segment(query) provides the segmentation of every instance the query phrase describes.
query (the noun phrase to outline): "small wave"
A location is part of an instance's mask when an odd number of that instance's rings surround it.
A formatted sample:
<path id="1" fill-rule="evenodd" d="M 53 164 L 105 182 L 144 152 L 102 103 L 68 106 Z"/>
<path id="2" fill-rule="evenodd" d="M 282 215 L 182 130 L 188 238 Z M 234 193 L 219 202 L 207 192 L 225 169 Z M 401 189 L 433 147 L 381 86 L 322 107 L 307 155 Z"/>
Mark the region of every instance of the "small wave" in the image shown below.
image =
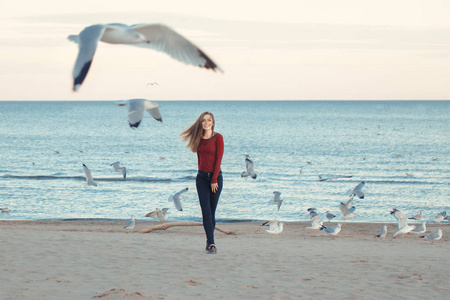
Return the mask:
<path id="1" fill-rule="evenodd" d="M 23 176 L 19 175 L 11 175 L 7 174 L 0 177 L 2 178 L 9 179 L 34 180 L 81 180 L 85 181 L 87 179 L 83 176 L 65 176 L 43 175 L 27 175 Z M 109 181 L 113 182 L 118 181 L 123 181 L 146 182 L 169 182 L 173 179 L 165 178 L 159 178 L 137 177 L 130 177 L 125 179 L 120 177 L 103 178 L 94 178 L 95 181 Z"/>

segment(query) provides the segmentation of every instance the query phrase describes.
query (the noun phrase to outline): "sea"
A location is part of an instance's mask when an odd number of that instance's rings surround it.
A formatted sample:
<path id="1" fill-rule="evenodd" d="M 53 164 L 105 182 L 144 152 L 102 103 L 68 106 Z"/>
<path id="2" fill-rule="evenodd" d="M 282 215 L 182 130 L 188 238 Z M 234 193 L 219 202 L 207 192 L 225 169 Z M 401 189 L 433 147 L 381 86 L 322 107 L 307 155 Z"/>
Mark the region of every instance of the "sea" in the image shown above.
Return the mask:
<path id="1" fill-rule="evenodd" d="M 364 180 L 364 199 L 353 198 L 357 216 L 345 222 L 396 222 L 389 212 L 395 207 L 410 217 L 423 210 L 425 219 L 431 220 L 442 211 L 450 212 L 450 101 L 157 101 L 164 122 L 158 122 L 146 113 L 139 127 L 133 130 L 127 123 L 127 108 L 118 106 L 116 101 L 1 101 L 0 106 L 0 208 L 9 205 L 11 211 L 0 213 L 0 220 L 128 220 L 132 214 L 140 222 L 156 222 L 144 215 L 157 208 L 169 208 L 169 221 L 202 221 L 196 190 L 197 156 L 187 148 L 178 135 L 206 111 L 213 112 L 216 121 L 215 130 L 223 135 L 225 146 L 222 168 L 224 184 L 216 214 L 217 222 L 258 221 L 276 219 L 287 222 L 309 221 L 308 208 L 315 207 L 323 220 L 327 211 L 336 215 L 335 221 L 343 217 L 338 206 L 349 199 L 348 191 Z M 254 169 L 259 173 L 256 179 L 242 177 L 246 154 L 254 163 Z M 180 212 L 170 200 L 170 196 L 187 187 Z M 98 186 L 87 186 L 82 164 L 89 168 Z M 110 165 L 117 161 L 128 169 L 126 179 Z M 269 203 L 274 197 L 273 191 L 281 192 L 281 208 Z"/>

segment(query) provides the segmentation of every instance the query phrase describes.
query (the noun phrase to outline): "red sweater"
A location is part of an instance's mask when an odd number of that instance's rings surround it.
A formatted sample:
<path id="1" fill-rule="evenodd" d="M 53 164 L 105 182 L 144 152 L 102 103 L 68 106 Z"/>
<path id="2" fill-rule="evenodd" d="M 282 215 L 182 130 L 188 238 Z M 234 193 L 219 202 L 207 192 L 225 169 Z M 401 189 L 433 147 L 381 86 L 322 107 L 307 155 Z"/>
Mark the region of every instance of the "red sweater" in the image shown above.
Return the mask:
<path id="1" fill-rule="evenodd" d="M 200 143 L 199 147 L 197 151 L 198 161 L 198 170 L 210 173 L 213 172 L 213 175 L 211 183 L 217 183 L 217 178 L 219 174 L 222 159 L 224 150 L 224 145 L 223 136 L 218 133 L 214 133 L 216 134 L 209 139 L 202 139 Z"/>

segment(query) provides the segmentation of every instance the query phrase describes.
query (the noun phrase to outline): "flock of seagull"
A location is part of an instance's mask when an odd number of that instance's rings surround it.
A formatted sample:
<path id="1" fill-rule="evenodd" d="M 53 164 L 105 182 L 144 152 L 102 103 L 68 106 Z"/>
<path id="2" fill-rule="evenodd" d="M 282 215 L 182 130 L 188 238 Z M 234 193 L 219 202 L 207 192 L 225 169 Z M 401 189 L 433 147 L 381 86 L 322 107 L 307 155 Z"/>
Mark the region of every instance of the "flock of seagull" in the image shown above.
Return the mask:
<path id="1" fill-rule="evenodd" d="M 426 225 L 428 222 L 423 220 L 423 210 L 413 217 L 407 218 L 405 214 L 395 208 L 390 213 L 397 221 L 397 230 L 393 234 L 393 238 L 403 234 L 414 233 L 420 235 L 420 238 L 431 240 L 432 243 L 442 238 L 443 234 L 443 229 L 438 227 L 436 231 L 426 234 Z M 331 236 L 337 236 L 342 228 L 342 223 L 338 222 L 333 225 L 325 226 L 316 208 L 311 207 L 307 209 L 310 220 L 310 226 L 305 227 L 305 229 L 312 230 L 319 230 Z M 339 208 L 342 214 L 342 220 L 347 220 L 359 216 L 354 213 L 355 209 L 353 202 L 355 195 L 360 199 L 364 199 L 363 187 L 366 185 L 363 181 L 347 192 L 350 198 L 346 203 L 341 202 Z M 278 234 L 282 232 L 284 227 L 284 222 L 277 220 L 269 220 L 260 225 L 270 227 L 264 231 L 273 234 Z M 438 224 L 444 220 L 450 221 L 450 215 L 447 215 L 446 211 L 442 211 L 435 216 L 433 222 Z M 273 199 L 267 203 L 277 205 L 277 210 L 279 210 L 282 203 L 280 192 L 275 191 Z M 388 225 L 384 224 L 375 236 L 379 238 L 386 238 Z M 330 223 L 337 216 L 328 211 L 324 214 Z M 410 225 L 406 222 L 409 219 L 416 221 L 421 221 L 421 225 Z"/>

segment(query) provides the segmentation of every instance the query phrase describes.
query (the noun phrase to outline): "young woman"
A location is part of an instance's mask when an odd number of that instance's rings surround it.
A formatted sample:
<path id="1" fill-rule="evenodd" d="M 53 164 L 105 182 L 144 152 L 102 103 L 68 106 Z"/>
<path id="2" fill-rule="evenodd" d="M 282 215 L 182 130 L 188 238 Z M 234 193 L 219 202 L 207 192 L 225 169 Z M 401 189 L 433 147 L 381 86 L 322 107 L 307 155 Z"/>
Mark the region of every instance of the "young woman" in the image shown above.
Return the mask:
<path id="1" fill-rule="evenodd" d="M 206 251 L 210 254 L 215 254 L 217 250 L 214 240 L 215 220 L 215 213 L 223 185 L 223 181 L 221 169 L 221 165 L 224 149 L 224 143 L 222 135 L 214 131 L 215 120 L 212 112 L 204 112 L 198 118 L 190 127 L 180 134 L 182 140 L 188 142 L 187 147 L 193 152 L 197 152 L 198 162 L 198 173 L 196 179 L 196 186 L 203 217 L 203 225 L 206 236 Z"/>

